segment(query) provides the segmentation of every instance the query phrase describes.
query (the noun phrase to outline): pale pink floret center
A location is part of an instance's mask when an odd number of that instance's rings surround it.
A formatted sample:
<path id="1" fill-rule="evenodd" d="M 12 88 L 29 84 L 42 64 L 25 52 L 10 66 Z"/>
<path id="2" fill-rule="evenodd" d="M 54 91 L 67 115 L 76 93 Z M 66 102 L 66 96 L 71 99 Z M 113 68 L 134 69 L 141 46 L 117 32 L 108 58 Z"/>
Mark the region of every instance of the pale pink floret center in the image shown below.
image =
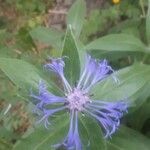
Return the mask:
<path id="1" fill-rule="evenodd" d="M 67 97 L 68 104 L 68 108 L 71 110 L 75 110 L 82 111 L 84 106 L 87 102 L 90 102 L 88 95 L 86 94 L 82 91 L 78 89 L 74 89 L 72 93 L 71 91 L 70 95 L 69 93 Z"/>

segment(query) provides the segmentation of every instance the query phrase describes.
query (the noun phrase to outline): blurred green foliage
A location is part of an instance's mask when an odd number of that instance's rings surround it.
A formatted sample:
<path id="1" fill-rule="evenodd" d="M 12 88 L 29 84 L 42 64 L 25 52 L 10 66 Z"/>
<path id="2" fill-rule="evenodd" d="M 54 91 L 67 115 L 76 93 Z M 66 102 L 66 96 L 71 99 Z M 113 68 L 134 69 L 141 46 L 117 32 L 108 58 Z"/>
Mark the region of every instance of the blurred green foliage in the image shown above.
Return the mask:
<path id="1" fill-rule="evenodd" d="M 61 41 L 64 36 L 63 33 L 47 29 L 41 27 L 44 23 L 46 19 L 45 17 L 48 13 L 48 9 L 55 7 L 55 0 L 4 0 L 6 1 L 0 0 L 0 8 L 2 12 L 0 15 L 0 56 L 11 58 L 16 58 L 24 60 L 33 64 L 38 68 L 44 63 L 48 55 L 55 56 L 60 56 L 61 51 L 56 51 L 56 49 L 60 49 L 61 45 Z M 146 0 L 122 0 L 119 4 L 115 5 L 110 1 L 104 2 L 104 5 L 99 8 L 91 10 L 86 17 L 86 19 L 83 23 L 83 29 L 79 38 L 86 44 L 96 39 L 108 34 L 121 33 L 131 35 L 133 35 L 135 42 L 130 44 L 125 44 L 127 48 L 124 45 L 122 50 L 121 48 L 122 42 L 119 47 L 120 51 L 126 51 L 123 53 L 119 53 L 116 46 L 113 50 L 111 46 L 106 47 L 101 44 L 101 51 L 94 51 L 96 48 L 90 53 L 94 56 L 98 58 L 104 57 L 109 59 L 115 68 L 122 68 L 125 66 L 131 65 L 135 62 L 139 61 L 141 63 L 149 64 L 149 52 L 150 50 L 149 45 L 150 41 L 146 31 L 149 25 L 146 21 L 146 15 L 148 8 L 148 4 Z M 33 126 L 33 117 L 31 114 L 32 106 L 28 111 L 28 107 L 25 107 L 27 99 L 21 104 L 17 102 L 24 98 L 17 94 L 21 89 L 13 85 L 1 70 L 0 75 L 0 130 L 1 134 L 0 139 L 0 150 L 10 150 L 12 145 L 26 133 L 27 134 Z M 136 133 L 126 127 L 124 131 L 129 130 L 131 140 L 141 133 L 148 137 L 150 137 L 150 117 L 149 100 L 145 95 L 145 91 L 142 91 L 144 96 L 142 98 L 145 96 L 144 103 L 138 106 L 136 110 L 133 110 L 134 113 L 125 118 L 126 124 L 133 129 L 140 133 Z M 114 148 L 113 143 L 120 143 L 117 141 L 126 137 L 125 133 L 117 134 L 118 138 L 117 137 L 107 144 Z M 12 112 L 4 117 L 2 117 L 9 104 L 12 104 Z M 141 134 L 135 143 L 138 143 L 140 139 L 147 144 L 147 140 Z M 141 86 L 145 86 L 145 81 L 148 82 L 148 77 L 143 75 L 144 80 L 142 80 Z M 21 67 L 21 62 L 15 62 L 22 70 L 23 73 L 26 68 Z M 131 36 L 131 39 L 124 38 L 124 43 L 129 43 L 130 40 L 133 41 Z M 112 38 L 110 35 L 109 37 L 105 37 L 112 45 L 114 42 L 110 42 Z M 22 120 L 18 113 L 28 116 Z M 17 71 L 15 63 L 14 66 L 14 76 Z M 103 51 L 103 50 L 111 48 L 111 52 Z M 129 80 L 132 84 L 134 80 L 134 76 Z M 80 25 L 77 31 L 77 37 L 80 32 Z M 19 105 L 18 111 L 14 111 L 13 108 L 15 108 Z M 44 137 L 46 133 L 42 129 L 42 136 Z M 28 71 L 29 73 L 32 69 L 34 75 L 34 69 L 32 67 Z M 120 38 L 118 36 L 118 41 L 116 37 L 116 41 L 116 45 Z M 26 82 L 27 73 L 23 81 Z M 134 146 L 128 140 L 130 146 Z M 29 123 L 30 124 L 25 124 L 24 120 Z M 90 44 L 87 47 L 91 50 Z M 66 51 L 64 55 L 69 55 Z M 139 43 L 136 39 L 141 40 Z M 82 43 L 80 43 L 80 47 L 82 47 Z M 117 52 L 110 53 L 115 50 Z M 135 68 L 135 72 L 139 70 L 137 69 Z M 143 51 L 138 51 L 138 48 Z M 31 134 L 30 137 L 35 136 Z M 133 47 L 136 47 L 135 51 Z M 19 84 L 23 84 L 20 81 Z M 26 126 L 22 126 L 24 123 Z M 144 68 L 145 66 L 140 68 Z M 130 150 L 129 148 L 125 148 Z"/>

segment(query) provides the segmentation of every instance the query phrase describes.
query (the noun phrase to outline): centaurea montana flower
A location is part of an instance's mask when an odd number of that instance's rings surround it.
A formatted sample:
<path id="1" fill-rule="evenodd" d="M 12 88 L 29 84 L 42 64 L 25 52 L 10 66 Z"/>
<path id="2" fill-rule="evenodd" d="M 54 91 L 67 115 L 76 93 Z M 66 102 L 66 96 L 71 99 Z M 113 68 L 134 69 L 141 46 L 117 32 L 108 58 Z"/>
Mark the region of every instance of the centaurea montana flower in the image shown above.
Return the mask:
<path id="1" fill-rule="evenodd" d="M 120 124 L 120 119 L 127 110 L 127 103 L 123 101 L 112 102 L 108 102 L 100 100 L 92 100 L 90 95 L 88 94 L 90 90 L 94 85 L 110 75 L 110 73 L 114 72 L 113 70 L 106 60 L 99 61 L 93 58 L 89 55 L 87 55 L 85 65 L 78 82 L 76 87 L 71 87 L 64 75 L 64 70 L 65 64 L 63 58 L 53 59 L 51 57 L 51 62 L 46 64 L 44 67 L 50 71 L 54 72 L 59 76 L 62 81 L 64 88 L 64 97 L 56 96 L 49 92 L 44 82 L 39 82 L 39 91 L 38 95 L 31 94 L 32 97 L 38 100 L 36 108 L 41 110 L 43 113 L 43 117 L 38 122 L 44 121 L 45 126 L 47 129 L 49 124 L 50 126 L 49 118 L 54 114 L 63 110 L 67 110 L 70 115 L 70 125 L 69 129 L 68 134 L 62 143 L 54 145 L 57 147 L 64 146 L 68 150 L 83 150 L 80 137 L 78 129 L 78 114 L 83 113 L 92 117 L 95 118 L 100 125 L 103 131 L 105 138 L 110 137 L 118 128 Z M 47 108 L 46 106 L 55 104 L 61 104 L 56 108 Z M 113 78 L 116 82 L 116 79 L 113 75 Z"/>

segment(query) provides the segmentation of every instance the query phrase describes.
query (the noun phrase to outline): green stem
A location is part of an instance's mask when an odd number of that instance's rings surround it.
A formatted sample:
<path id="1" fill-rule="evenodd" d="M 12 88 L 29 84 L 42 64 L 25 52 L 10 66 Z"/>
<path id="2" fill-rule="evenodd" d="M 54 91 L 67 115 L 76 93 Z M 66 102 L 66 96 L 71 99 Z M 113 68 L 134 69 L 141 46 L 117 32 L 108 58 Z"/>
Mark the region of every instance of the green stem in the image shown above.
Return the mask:
<path id="1" fill-rule="evenodd" d="M 140 0 L 139 2 L 141 7 L 142 13 L 142 17 L 144 17 L 145 19 L 146 15 L 146 12 L 145 12 L 143 0 Z"/>

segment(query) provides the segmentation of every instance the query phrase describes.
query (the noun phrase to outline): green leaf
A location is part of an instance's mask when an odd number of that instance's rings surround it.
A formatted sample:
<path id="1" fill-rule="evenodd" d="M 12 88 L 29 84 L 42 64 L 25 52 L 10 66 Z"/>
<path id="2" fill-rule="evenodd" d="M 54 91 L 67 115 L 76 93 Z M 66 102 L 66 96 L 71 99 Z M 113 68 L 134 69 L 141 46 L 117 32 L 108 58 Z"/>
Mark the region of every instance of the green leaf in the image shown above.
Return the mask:
<path id="1" fill-rule="evenodd" d="M 93 88 L 90 92 L 94 94 L 93 99 L 105 100 L 110 101 L 115 101 L 128 98 L 128 100 L 133 101 L 137 99 L 142 93 L 143 88 L 146 86 L 146 90 L 147 88 L 150 89 L 145 85 L 150 85 L 150 75 L 149 77 L 150 71 L 150 67 L 146 65 L 142 64 L 135 64 L 131 66 L 120 70 L 115 73 L 114 75 L 116 75 L 121 83 L 117 84 L 113 81 L 112 76 L 109 77 L 105 79 L 100 83 L 99 83 L 95 86 Z M 147 96 L 149 96 L 149 92 L 146 92 Z M 142 102 L 141 100 L 140 104 Z M 145 96 L 144 94 L 143 96 Z M 145 92 L 144 93 L 145 95 Z"/>
<path id="2" fill-rule="evenodd" d="M 19 86 L 17 87 L 24 87 L 24 85 L 28 86 L 29 87 L 37 87 L 40 80 L 42 79 L 39 74 L 40 74 L 38 70 L 32 65 L 24 61 L 16 59 L 6 58 L 0 58 L 0 67 L 3 72 L 17 85 Z"/>
<path id="3" fill-rule="evenodd" d="M 30 31 L 30 34 L 33 39 L 37 40 L 46 44 L 52 46 L 56 49 L 60 50 L 62 45 L 62 39 L 63 35 L 62 33 L 50 28 L 42 27 L 37 27 Z"/>
<path id="4" fill-rule="evenodd" d="M 112 137 L 112 140 L 108 141 L 117 148 L 115 149 L 114 150 L 149 150 L 150 148 L 150 140 L 141 134 L 131 129 L 124 126 L 122 126 L 119 130 L 117 134 Z M 113 150 L 111 147 L 111 149 L 107 149 L 109 150 Z"/>
<path id="5" fill-rule="evenodd" d="M 128 124 L 133 128 L 137 130 L 142 130 L 142 128 L 147 120 L 149 119 L 150 115 L 150 99 L 148 99 L 142 106 L 133 113 L 130 115 L 129 115 L 127 119 L 128 119 Z M 148 87 L 147 89 L 149 89 Z"/>
<path id="6" fill-rule="evenodd" d="M 130 63 L 136 61 L 134 60 L 139 61 L 141 61 L 143 59 L 144 55 L 144 53 L 140 52 L 136 52 L 135 54 L 135 52 L 115 51 L 105 51 L 92 50 L 88 52 L 91 54 L 90 55 L 95 58 L 100 59 L 105 59 L 109 60 L 109 62 L 113 63 L 114 65 L 116 60 L 118 62 L 116 63 L 120 62 L 120 60 L 120 59 L 122 60 L 126 59 L 125 64 L 126 62 L 126 64 L 130 62 Z M 119 66 L 120 65 L 122 64 L 120 63 L 119 64 L 119 65 L 117 65 L 118 68 Z M 147 56 L 149 55 L 147 54 L 146 54 Z"/>
<path id="7" fill-rule="evenodd" d="M 67 19 L 67 23 L 69 26 L 70 24 L 72 28 L 76 37 L 78 37 L 80 34 L 83 24 L 86 11 L 86 5 L 84 0 L 76 0 L 74 4 L 72 6 L 68 13 Z"/>
<path id="8" fill-rule="evenodd" d="M 86 138 L 86 139 L 89 143 L 89 144 L 88 148 L 92 150 L 98 150 L 98 149 L 102 150 L 100 149 L 105 150 L 106 148 L 106 142 L 103 137 L 101 129 L 98 123 L 94 119 L 87 116 L 82 116 L 81 114 L 80 119 L 82 124 L 86 130 L 86 131 L 88 134 L 88 136 L 86 136 L 86 133 L 83 133 L 82 134 L 83 137 L 83 134 L 85 134 L 84 138 Z"/>
<path id="9" fill-rule="evenodd" d="M 116 145 L 112 143 L 108 142 L 107 143 L 107 150 L 124 150 L 122 149 Z"/>
<path id="10" fill-rule="evenodd" d="M 57 144 L 63 140 L 64 136 L 65 133 L 66 135 L 66 130 L 68 130 L 68 125 L 69 119 L 68 115 L 61 115 L 61 116 L 53 121 L 51 125 L 49 130 L 44 127 L 43 126 L 39 128 L 34 130 L 33 132 L 26 136 L 21 139 L 21 141 L 17 142 L 18 143 L 14 146 L 13 150 L 44 150 L 48 149 L 51 150 L 54 148 L 50 147 L 55 144 Z"/>
<path id="11" fill-rule="evenodd" d="M 86 45 L 84 49 L 89 50 L 94 50 L 111 51 L 119 51 L 119 52 L 123 51 L 138 52 L 136 51 L 143 52 L 144 52 L 145 48 L 145 45 L 137 38 L 131 35 L 123 34 L 110 34 L 112 35 L 108 35 L 95 40 L 96 41 L 94 41 L 90 43 L 87 46 Z"/>
<path id="12" fill-rule="evenodd" d="M 32 41 L 32 38 L 29 33 L 29 29 L 25 26 L 24 26 L 20 28 L 19 29 L 16 35 L 16 48 L 20 50 L 25 50 L 23 51 L 31 50 L 36 47 L 35 46 L 33 39 Z"/>
<path id="13" fill-rule="evenodd" d="M 67 30 L 66 35 L 64 40 L 64 44 L 63 49 L 62 56 L 66 57 L 65 60 L 65 72 L 66 78 L 70 81 L 68 82 L 72 85 L 75 85 L 75 83 L 78 79 L 80 74 L 80 61 L 79 57 L 77 44 L 71 28 L 70 26 Z"/>
<path id="14" fill-rule="evenodd" d="M 148 44 L 150 44 L 150 0 L 148 0 L 148 9 L 146 21 L 146 32 Z"/>
<path id="15" fill-rule="evenodd" d="M 22 60 L 17 59 L 5 58 L 0 58 L 0 68 L 8 77 L 11 81 L 19 87 L 25 89 L 29 91 L 32 88 L 37 88 L 40 80 L 45 80 L 42 77 L 41 72 L 34 66 Z"/>

